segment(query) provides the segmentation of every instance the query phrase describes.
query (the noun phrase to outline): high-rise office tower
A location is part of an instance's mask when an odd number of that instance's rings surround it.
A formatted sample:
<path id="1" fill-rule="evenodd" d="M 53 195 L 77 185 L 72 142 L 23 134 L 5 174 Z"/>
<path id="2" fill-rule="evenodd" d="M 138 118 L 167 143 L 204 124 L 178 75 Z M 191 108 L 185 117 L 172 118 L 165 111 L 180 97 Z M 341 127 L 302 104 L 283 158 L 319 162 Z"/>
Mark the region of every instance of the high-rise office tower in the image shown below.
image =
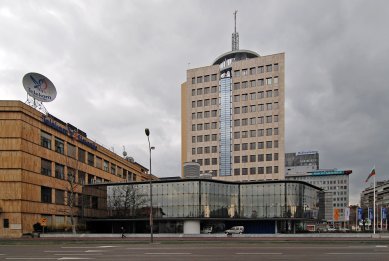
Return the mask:
<path id="1" fill-rule="evenodd" d="M 236 21 L 235 30 L 232 36 L 232 51 L 224 53 L 215 59 L 212 65 L 187 70 L 187 80 L 181 85 L 182 119 L 182 165 L 186 162 L 199 162 L 201 173 L 211 173 L 215 178 L 225 180 L 269 180 L 284 179 L 284 129 L 284 53 L 261 56 L 255 52 L 247 50 L 239 50 L 239 36 L 236 30 Z"/>

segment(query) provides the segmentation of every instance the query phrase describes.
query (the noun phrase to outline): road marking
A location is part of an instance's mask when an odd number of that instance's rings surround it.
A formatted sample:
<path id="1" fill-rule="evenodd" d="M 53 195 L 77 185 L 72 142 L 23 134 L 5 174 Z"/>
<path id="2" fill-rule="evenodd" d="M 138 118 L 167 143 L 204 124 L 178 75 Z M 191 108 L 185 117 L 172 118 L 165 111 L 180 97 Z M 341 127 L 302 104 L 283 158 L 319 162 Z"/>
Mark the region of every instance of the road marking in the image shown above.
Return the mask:
<path id="1" fill-rule="evenodd" d="M 63 257 L 56 260 L 86 260 L 93 259 L 95 258 L 90 258 L 76 257 Z"/>
<path id="2" fill-rule="evenodd" d="M 167 253 L 165 252 L 161 253 L 157 253 L 153 252 L 155 253 L 143 253 L 146 255 L 190 255 L 193 253 L 183 253 L 185 252 L 179 253 L 180 252 L 174 253 Z"/>
<path id="3" fill-rule="evenodd" d="M 6 260 L 58 260 L 58 258 L 41 257 L 40 257 L 8 257 L 10 258 L 6 258 Z"/>
<path id="4" fill-rule="evenodd" d="M 107 250 L 86 250 L 85 252 L 90 253 L 94 253 L 101 252 L 99 253 L 104 252 Z"/>
<path id="5" fill-rule="evenodd" d="M 387 246 L 385 245 L 376 245 L 377 248 L 387 248 Z"/>
<path id="6" fill-rule="evenodd" d="M 333 255 L 373 255 L 371 254 L 376 255 L 380 255 L 384 254 L 384 252 L 374 253 L 376 252 L 370 253 L 354 252 L 335 252 L 337 253 L 333 252 L 335 253 L 326 253 L 324 254 Z"/>
<path id="7" fill-rule="evenodd" d="M 257 252 L 244 252 L 240 253 L 236 253 L 234 254 L 241 255 L 281 255 L 284 253 L 273 253 Z"/>
<path id="8" fill-rule="evenodd" d="M 80 250 L 47 250 L 43 252 L 50 253 L 70 253 L 74 252 L 75 253 L 80 253 L 80 252 L 82 253 L 86 251 Z"/>
<path id="9" fill-rule="evenodd" d="M 63 253 L 61 254 L 55 254 L 53 255 L 60 256 L 70 255 L 85 256 L 100 255 L 102 255 L 102 253 Z"/>
<path id="10" fill-rule="evenodd" d="M 119 246 L 115 246 L 109 245 L 107 246 L 99 246 L 99 248 L 112 248 L 117 247 Z"/>

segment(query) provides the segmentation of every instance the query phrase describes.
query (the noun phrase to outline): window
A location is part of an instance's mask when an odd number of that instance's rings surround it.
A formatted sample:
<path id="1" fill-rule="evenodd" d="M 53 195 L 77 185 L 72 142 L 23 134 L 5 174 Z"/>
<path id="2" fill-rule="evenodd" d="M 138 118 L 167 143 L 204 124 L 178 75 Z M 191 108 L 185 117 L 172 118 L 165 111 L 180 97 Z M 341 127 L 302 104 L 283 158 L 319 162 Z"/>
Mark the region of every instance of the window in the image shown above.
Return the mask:
<path id="1" fill-rule="evenodd" d="M 250 155 L 250 162 L 256 162 L 256 155 Z"/>
<path id="2" fill-rule="evenodd" d="M 192 148 L 192 155 L 195 155 L 196 153 L 196 149 L 194 148 Z"/>
<path id="3" fill-rule="evenodd" d="M 240 151 L 240 144 L 234 144 L 234 151 Z"/>
<path id="4" fill-rule="evenodd" d="M 241 100 L 243 101 L 247 101 L 248 99 L 248 95 L 246 94 L 242 94 Z"/>
<path id="5" fill-rule="evenodd" d="M 204 82 L 209 82 L 210 80 L 210 75 L 205 75 L 204 78 Z"/>
<path id="6" fill-rule="evenodd" d="M 41 202 L 46 203 L 52 203 L 52 197 L 51 192 L 52 194 L 52 189 L 48 187 L 41 186 Z"/>
<path id="7" fill-rule="evenodd" d="M 244 150 L 248 150 L 248 143 L 242 143 L 242 152 Z"/>
<path id="8" fill-rule="evenodd" d="M 195 84 L 195 77 L 192 77 L 192 84 Z"/>
<path id="9" fill-rule="evenodd" d="M 279 69 L 279 65 L 280 64 L 276 63 L 274 65 L 274 71 L 278 71 Z"/>
<path id="10" fill-rule="evenodd" d="M 196 119 L 196 113 L 192 113 L 192 119 Z"/>
<path id="11" fill-rule="evenodd" d="M 268 91 L 266 91 L 266 97 L 268 98 L 272 97 L 272 91 L 270 90 Z"/>
<path id="12" fill-rule="evenodd" d="M 212 130 L 213 129 L 217 129 L 217 122 L 212 122 L 211 125 Z"/>
<path id="13" fill-rule="evenodd" d="M 209 130 L 210 128 L 210 123 L 204 123 L 204 130 Z"/>
<path id="14" fill-rule="evenodd" d="M 71 183 L 75 183 L 76 181 L 75 173 L 75 169 L 68 167 L 67 168 L 67 180 Z"/>
<path id="15" fill-rule="evenodd" d="M 266 106 L 266 110 L 272 110 L 272 103 L 267 103 Z"/>
<path id="16" fill-rule="evenodd" d="M 264 66 L 259 66 L 257 72 L 258 74 L 263 73 L 264 73 Z"/>
<path id="17" fill-rule="evenodd" d="M 248 131 L 242 131 L 242 138 L 248 138 Z"/>
<path id="18" fill-rule="evenodd" d="M 234 132 L 234 139 L 239 139 L 240 137 L 240 132 L 238 131 L 239 132 Z"/>
<path id="19" fill-rule="evenodd" d="M 272 78 L 266 78 L 266 85 L 271 85 L 272 83 Z"/>
<path id="20" fill-rule="evenodd" d="M 196 141 L 196 136 L 192 136 L 192 143 L 195 143 Z"/>
<path id="21" fill-rule="evenodd" d="M 203 130 L 203 124 L 197 124 L 197 129 L 198 131 Z"/>
<path id="22" fill-rule="evenodd" d="M 104 161 L 103 166 L 103 170 L 107 172 L 109 171 L 109 162 L 105 160 Z"/>
<path id="23" fill-rule="evenodd" d="M 95 180 L 94 176 L 90 174 L 88 174 L 88 184 L 92 184 L 96 183 L 94 182 Z"/>
<path id="24" fill-rule="evenodd" d="M 264 117 L 262 116 L 260 117 L 258 117 L 258 122 L 257 123 L 259 124 L 263 124 L 264 122 Z"/>
<path id="25" fill-rule="evenodd" d="M 204 114 L 204 118 L 209 118 L 210 116 L 210 111 L 205 111 Z"/>
<path id="26" fill-rule="evenodd" d="M 245 81 L 243 82 L 242 83 L 242 88 L 247 88 L 248 87 L 248 83 L 249 82 Z"/>
<path id="27" fill-rule="evenodd" d="M 203 105 L 203 101 L 202 100 L 198 100 L 197 103 L 197 107 L 202 107 Z"/>
<path id="28" fill-rule="evenodd" d="M 264 160 L 264 154 L 258 154 L 258 162 L 263 162 Z"/>
<path id="29" fill-rule="evenodd" d="M 92 205 L 91 203 L 91 208 L 93 209 L 97 209 L 98 207 L 98 197 L 94 196 L 92 196 L 91 201 Z"/>
<path id="30" fill-rule="evenodd" d="M 217 79 L 217 75 L 216 74 L 212 74 L 211 77 L 211 81 L 216 81 Z"/>
<path id="31" fill-rule="evenodd" d="M 211 117 L 217 117 L 217 110 L 212 110 L 211 113 Z"/>
<path id="32" fill-rule="evenodd" d="M 204 89 L 201 88 L 197 89 L 197 95 L 202 95 L 203 90 Z"/>
<path id="33" fill-rule="evenodd" d="M 44 159 L 41 159 L 41 174 L 48 176 L 51 176 L 52 168 L 52 162 Z"/>
<path id="34" fill-rule="evenodd" d="M 43 131 L 41 131 L 41 146 L 42 146 L 48 149 L 51 149 L 51 143 L 52 135 Z"/>
<path id="35" fill-rule="evenodd" d="M 236 126 L 240 126 L 240 119 L 236 119 L 235 118 L 234 123 L 235 128 Z"/>
<path id="36" fill-rule="evenodd" d="M 257 148 L 259 149 L 263 149 L 264 147 L 264 142 L 258 142 L 257 146 L 258 144 Z"/>
<path id="37" fill-rule="evenodd" d="M 235 168 L 234 171 L 234 175 L 240 175 L 240 169 L 239 168 Z"/>
<path id="38" fill-rule="evenodd" d="M 203 164 L 203 159 L 198 159 L 197 161 L 201 167 Z"/>
<path id="39" fill-rule="evenodd" d="M 212 86 L 211 89 L 211 93 L 217 93 L 217 86 Z"/>
<path id="40" fill-rule="evenodd" d="M 217 141 L 217 134 L 212 134 L 212 141 Z"/>
<path id="41" fill-rule="evenodd" d="M 256 98 L 256 93 L 254 92 L 255 93 L 250 93 L 250 100 L 255 100 Z"/>
<path id="42" fill-rule="evenodd" d="M 204 90 L 204 94 L 209 94 L 210 92 L 210 87 L 205 87 Z"/>
<path id="43" fill-rule="evenodd" d="M 273 109 L 277 110 L 279 107 L 279 103 L 278 102 L 274 102 L 273 107 Z"/>
<path id="44" fill-rule="evenodd" d="M 217 153 L 217 146 L 212 146 L 212 153 Z"/>
<path id="45" fill-rule="evenodd" d="M 269 166 L 267 167 L 266 168 L 266 173 L 268 174 L 272 174 L 272 168 L 273 167 Z"/>
<path id="46" fill-rule="evenodd" d="M 208 158 L 204 160 L 204 165 L 210 165 L 210 159 Z"/>
<path id="47" fill-rule="evenodd" d="M 234 82 L 234 90 L 239 90 L 240 88 L 240 82 L 236 82 L 235 84 Z"/>
<path id="48" fill-rule="evenodd" d="M 274 128 L 274 135 L 278 135 L 279 133 L 279 129 L 278 128 Z"/>
<path id="49" fill-rule="evenodd" d="M 194 89 L 192 89 L 192 96 L 195 96 L 196 94 L 196 90 Z"/>
<path id="50" fill-rule="evenodd" d="M 204 135 L 204 141 L 206 142 L 210 141 L 210 135 Z"/>
<path id="51" fill-rule="evenodd" d="M 194 124 L 192 124 L 192 131 L 196 131 L 196 125 Z"/>
<path id="52" fill-rule="evenodd" d="M 274 160 L 277 161 L 278 161 L 279 155 L 278 153 L 274 153 Z"/>
<path id="53" fill-rule="evenodd" d="M 242 74 L 243 76 L 248 75 L 248 70 L 247 69 L 243 69 L 242 72 Z"/>
<path id="54" fill-rule="evenodd" d="M 266 148 L 272 148 L 272 141 L 266 141 Z"/>
<path id="55" fill-rule="evenodd" d="M 94 154 L 93 154 L 89 152 L 88 153 L 88 165 L 93 166 L 94 166 Z"/>
<path id="56" fill-rule="evenodd" d="M 55 151 L 61 154 L 64 154 L 64 141 L 56 137 L 55 138 Z"/>
<path id="57" fill-rule="evenodd" d="M 211 105 L 217 105 L 217 98 L 212 98 L 211 103 Z"/>
<path id="58" fill-rule="evenodd" d="M 196 108 L 196 102 L 194 101 L 192 101 L 192 108 Z"/>
<path id="59" fill-rule="evenodd" d="M 241 76 L 240 75 L 240 70 L 235 70 L 234 72 L 234 76 L 237 77 Z"/>
<path id="60" fill-rule="evenodd" d="M 272 161 L 272 154 L 266 154 L 266 161 Z"/>
<path id="61" fill-rule="evenodd" d="M 256 69 L 257 68 L 254 67 L 250 68 L 250 72 L 249 70 L 250 75 L 254 75 L 256 73 Z"/>
<path id="62" fill-rule="evenodd" d="M 78 160 L 81 162 L 85 163 L 85 158 L 86 154 L 85 150 L 84 150 L 80 148 L 78 150 Z"/>
<path id="63" fill-rule="evenodd" d="M 242 175 L 248 175 L 248 169 L 246 168 L 242 168 Z"/>
<path id="64" fill-rule="evenodd" d="M 235 102 L 239 102 L 240 100 L 240 96 L 238 95 L 234 95 L 233 101 Z"/>
<path id="65" fill-rule="evenodd" d="M 270 115 L 271 116 L 266 116 L 266 123 L 272 123 L 272 116 Z"/>
<path id="66" fill-rule="evenodd" d="M 209 106 L 210 104 L 210 100 L 209 99 L 205 99 L 204 102 L 204 106 Z"/>
<path id="67" fill-rule="evenodd" d="M 256 81 L 255 80 L 251 80 L 250 83 L 250 87 L 255 87 L 256 85 Z"/>
<path id="68" fill-rule="evenodd" d="M 272 134 L 272 128 L 267 128 L 266 131 L 266 136 L 271 136 Z"/>
<path id="69" fill-rule="evenodd" d="M 234 163 L 240 163 L 240 156 L 234 156 Z"/>
<path id="70" fill-rule="evenodd" d="M 272 65 L 270 64 L 271 65 L 266 65 L 266 72 L 271 72 L 272 70 Z"/>
<path id="71" fill-rule="evenodd" d="M 256 137 L 256 130 L 250 130 L 250 137 Z"/>
<path id="72" fill-rule="evenodd" d="M 256 148 L 256 142 L 251 142 L 250 145 L 250 150 L 255 150 Z"/>
<path id="73" fill-rule="evenodd" d="M 111 163 L 111 174 L 117 175 L 116 174 L 116 165 L 115 165 Z"/>
<path id="74" fill-rule="evenodd" d="M 63 165 L 56 163 L 55 164 L 55 177 L 59 179 L 64 179 L 64 165 Z"/>
<path id="75" fill-rule="evenodd" d="M 202 147 L 198 147 L 197 150 L 197 154 L 202 154 L 203 152 L 203 148 Z"/>
<path id="76" fill-rule="evenodd" d="M 202 83 L 203 79 L 203 78 L 204 77 L 200 76 L 198 77 L 197 78 L 197 83 Z"/>
<path id="77" fill-rule="evenodd" d="M 248 107 L 246 106 L 242 106 L 242 113 L 247 113 L 248 111 Z"/>
<path id="78" fill-rule="evenodd" d="M 64 196 L 65 194 L 63 190 L 61 190 L 55 189 L 55 204 L 65 205 L 64 204 Z"/>
<path id="79" fill-rule="evenodd" d="M 203 137 L 204 136 L 201 135 L 197 136 L 197 142 L 203 142 Z"/>
<path id="80" fill-rule="evenodd" d="M 264 174 L 264 167 L 258 167 L 258 174 Z"/>
<path id="81" fill-rule="evenodd" d="M 3 219 L 3 228 L 9 228 L 9 219 Z"/>
<path id="82" fill-rule="evenodd" d="M 217 158 L 212 158 L 212 165 L 217 165 Z"/>
<path id="83" fill-rule="evenodd" d="M 257 98 L 260 99 L 264 98 L 264 92 L 262 91 L 260 92 L 258 92 Z"/>
<path id="84" fill-rule="evenodd" d="M 250 125 L 255 125 L 256 123 L 256 117 L 252 117 L 254 118 L 250 118 Z"/>
<path id="85" fill-rule="evenodd" d="M 255 167 L 251 167 L 250 170 L 250 175 L 252 175 L 256 174 L 256 168 Z"/>
<path id="86" fill-rule="evenodd" d="M 85 184 L 85 179 L 86 173 L 82 171 L 78 171 L 78 183 L 81 184 Z"/>
<path id="87" fill-rule="evenodd" d="M 264 136 L 264 129 L 258 129 L 258 137 Z"/>
<path id="88" fill-rule="evenodd" d="M 264 84 L 264 79 L 258 79 L 258 86 L 263 86 Z"/>
<path id="89" fill-rule="evenodd" d="M 240 114 L 240 107 L 235 107 L 234 110 L 234 114 Z"/>
<path id="90" fill-rule="evenodd" d="M 279 82 L 279 78 L 277 77 L 275 77 L 273 78 L 274 84 L 278 84 Z"/>
<path id="91" fill-rule="evenodd" d="M 276 89 L 274 91 L 274 97 L 278 97 L 279 95 L 279 91 L 280 90 Z"/>
<path id="92" fill-rule="evenodd" d="M 242 119 L 242 126 L 247 126 L 248 124 L 248 119 L 246 118 L 244 119 Z"/>
<path id="93" fill-rule="evenodd" d="M 279 120 L 279 119 L 278 115 L 274 115 L 274 122 L 278 122 Z"/>
<path id="94" fill-rule="evenodd" d="M 206 147 L 204 147 L 204 152 L 205 154 L 209 154 L 210 152 L 210 147 L 208 146 Z"/>

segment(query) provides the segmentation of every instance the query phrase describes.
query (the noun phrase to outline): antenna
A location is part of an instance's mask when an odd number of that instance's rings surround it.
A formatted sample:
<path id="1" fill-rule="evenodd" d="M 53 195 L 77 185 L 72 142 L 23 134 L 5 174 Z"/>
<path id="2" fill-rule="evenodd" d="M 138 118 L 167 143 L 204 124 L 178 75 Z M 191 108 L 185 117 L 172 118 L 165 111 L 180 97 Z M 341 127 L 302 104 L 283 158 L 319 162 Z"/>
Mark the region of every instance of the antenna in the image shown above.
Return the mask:
<path id="1" fill-rule="evenodd" d="M 232 51 L 240 50 L 239 49 L 239 33 L 237 33 L 236 28 L 236 15 L 238 11 L 236 9 L 234 13 L 234 33 L 232 35 Z"/>
<path id="2" fill-rule="evenodd" d="M 124 159 L 127 155 L 127 153 L 125 147 L 126 146 L 123 146 L 123 154 L 122 152 Z"/>

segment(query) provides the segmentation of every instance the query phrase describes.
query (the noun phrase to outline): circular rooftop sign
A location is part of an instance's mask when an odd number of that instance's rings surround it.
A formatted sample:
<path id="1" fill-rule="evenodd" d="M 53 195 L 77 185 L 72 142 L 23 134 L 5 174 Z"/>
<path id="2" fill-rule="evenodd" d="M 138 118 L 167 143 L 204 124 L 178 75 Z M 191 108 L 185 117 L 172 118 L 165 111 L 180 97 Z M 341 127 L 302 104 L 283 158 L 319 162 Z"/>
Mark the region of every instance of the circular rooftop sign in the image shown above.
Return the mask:
<path id="1" fill-rule="evenodd" d="M 32 73 L 27 73 L 23 78 L 23 84 L 25 89 L 28 94 L 29 95 L 35 99 L 42 102 L 49 102 L 53 101 L 56 97 L 57 93 L 56 89 L 53 83 L 46 77 L 40 74 L 31 72 Z"/>

